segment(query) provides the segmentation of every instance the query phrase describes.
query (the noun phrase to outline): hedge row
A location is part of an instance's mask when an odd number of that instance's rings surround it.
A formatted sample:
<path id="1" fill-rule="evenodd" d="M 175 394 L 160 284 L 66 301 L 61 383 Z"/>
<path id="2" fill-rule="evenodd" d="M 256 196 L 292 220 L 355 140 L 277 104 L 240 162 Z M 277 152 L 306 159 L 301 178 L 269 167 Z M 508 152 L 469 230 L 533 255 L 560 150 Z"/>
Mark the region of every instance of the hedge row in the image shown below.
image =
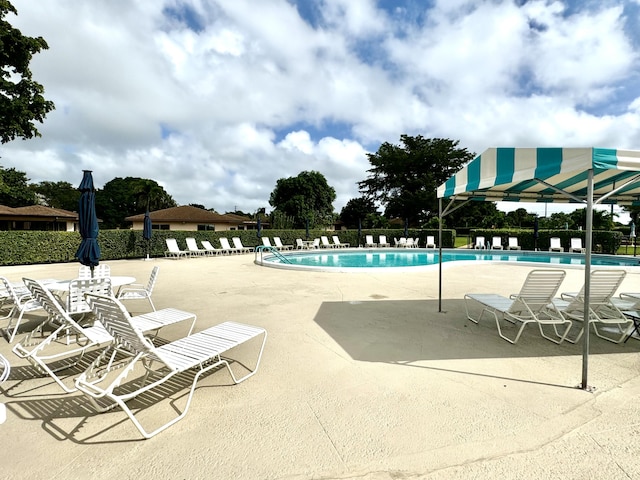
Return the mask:
<path id="1" fill-rule="evenodd" d="M 240 238 L 244 246 L 251 247 L 263 245 L 255 230 L 213 231 L 194 231 L 154 230 L 151 242 L 143 240 L 141 230 L 100 230 L 98 238 L 102 260 L 141 258 L 147 255 L 147 247 L 151 257 L 163 257 L 166 249 L 165 238 L 175 238 L 181 247 L 186 249 L 185 237 L 194 237 L 197 241 L 208 240 L 216 247 L 220 246 L 218 239 L 222 237 L 230 238 L 236 236 Z M 79 232 L 27 231 L 0 231 L 0 265 L 17 265 L 72 262 L 81 240 Z M 310 230 L 308 238 L 337 235 L 342 243 L 348 243 L 354 246 L 364 244 L 365 235 L 372 235 L 377 243 L 379 235 L 387 235 L 387 241 L 393 244 L 393 239 L 405 235 L 403 230 L 363 229 L 359 234 L 357 230 L 330 232 L 323 230 Z M 279 236 L 284 244 L 295 244 L 296 238 L 307 239 L 306 230 L 269 230 L 262 230 L 262 235 L 270 237 Z M 430 230 L 408 229 L 408 236 L 419 237 L 421 246 L 425 244 L 427 235 L 434 235 L 437 241 L 438 230 Z M 446 229 L 443 233 L 443 247 L 453 247 L 455 240 L 455 231 Z"/>

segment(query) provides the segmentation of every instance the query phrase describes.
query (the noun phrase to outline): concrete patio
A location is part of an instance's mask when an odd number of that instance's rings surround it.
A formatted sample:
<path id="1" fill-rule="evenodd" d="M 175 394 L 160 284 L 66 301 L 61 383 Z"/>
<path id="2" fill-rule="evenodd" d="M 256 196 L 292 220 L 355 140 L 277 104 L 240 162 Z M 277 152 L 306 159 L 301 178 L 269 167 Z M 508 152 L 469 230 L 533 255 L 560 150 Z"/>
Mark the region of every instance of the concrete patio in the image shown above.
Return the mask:
<path id="1" fill-rule="evenodd" d="M 131 275 L 145 283 L 153 266 L 161 266 L 153 298 L 157 308 L 176 307 L 197 313 L 196 331 L 229 319 L 265 327 L 269 334 L 259 373 L 240 385 L 233 385 L 223 369 L 201 379 L 187 417 L 156 437 L 145 441 L 120 409 L 97 415 L 81 393 L 66 395 L 47 377 L 33 378 L 32 369 L 11 352 L 11 345 L 0 338 L 0 352 L 12 362 L 12 377 L 0 387 L 8 420 L 0 426 L 4 479 L 61 479 L 356 479 L 376 480 L 407 479 L 500 478 L 625 479 L 640 478 L 640 342 L 633 340 L 619 346 L 592 336 L 588 383 L 595 388 L 593 394 L 577 388 L 582 379 L 582 345 L 556 345 L 541 338 L 535 327 L 528 327 L 516 346 L 499 339 L 495 324 L 488 320 L 476 325 L 465 319 L 463 295 L 468 292 L 512 293 L 518 291 L 531 267 L 502 264 L 448 264 L 443 272 L 443 313 L 438 312 L 438 270 L 392 273 L 372 270 L 361 273 L 295 272 L 255 266 L 252 254 L 213 258 L 110 261 L 112 275 Z M 14 281 L 27 278 L 73 278 L 79 266 L 75 264 L 0 267 L 0 274 Z M 164 401 L 140 402 L 142 421 L 169 417 L 184 405 L 187 389 L 177 386 Z M 585 280 L 582 269 L 568 269 L 561 291 L 577 291 Z M 640 292 L 640 272 L 630 271 L 620 290 Z M 170 340 L 183 333 L 178 325 L 161 332 Z M 147 311 L 148 303 L 129 303 L 131 312 Z"/>

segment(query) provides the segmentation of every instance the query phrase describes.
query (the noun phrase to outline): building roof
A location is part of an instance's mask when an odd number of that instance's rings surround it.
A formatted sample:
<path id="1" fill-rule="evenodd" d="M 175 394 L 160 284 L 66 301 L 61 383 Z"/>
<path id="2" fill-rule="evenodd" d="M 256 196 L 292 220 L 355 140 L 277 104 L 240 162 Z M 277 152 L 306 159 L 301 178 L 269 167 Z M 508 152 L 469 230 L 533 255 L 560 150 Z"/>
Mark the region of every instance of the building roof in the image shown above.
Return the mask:
<path id="1" fill-rule="evenodd" d="M 26 206 L 22 207 L 9 207 L 4 205 L 0 205 L 0 216 L 5 218 L 9 217 L 14 218 L 40 218 L 77 220 L 79 215 L 75 212 L 39 205 Z"/>
<path id="2" fill-rule="evenodd" d="M 197 207 L 189 206 L 180 206 L 148 212 L 153 223 L 166 222 L 181 222 L 185 223 L 216 224 L 225 223 L 232 224 L 239 224 L 247 219 L 238 220 L 238 216 L 221 215 L 217 213 Z M 144 213 L 127 217 L 126 216 L 125 221 L 134 222 L 142 222 L 144 219 Z"/>

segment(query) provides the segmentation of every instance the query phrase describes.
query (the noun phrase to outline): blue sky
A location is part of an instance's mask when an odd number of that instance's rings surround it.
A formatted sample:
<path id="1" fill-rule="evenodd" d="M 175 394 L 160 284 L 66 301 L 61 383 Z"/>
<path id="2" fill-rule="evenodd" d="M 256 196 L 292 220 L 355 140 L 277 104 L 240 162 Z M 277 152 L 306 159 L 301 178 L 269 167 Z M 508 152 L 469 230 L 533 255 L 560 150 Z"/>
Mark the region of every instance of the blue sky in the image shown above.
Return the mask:
<path id="1" fill-rule="evenodd" d="M 337 191 L 336 212 L 358 195 L 357 182 L 366 178 L 368 152 L 374 152 L 384 142 L 398 143 L 401 134 L 451 138 L 477 154 L 492 146 L 589 146 L 640 149 L 640 0 L 561 1 L 557 0 L 245 0 L 142 0 L 46 1 L 13 0 L 20 15 L 8 19 L 25 34 L 45 37 L 51 49 L 34 56 L 31 71 L 57 106 L 41 127 L 42 139 L 12 142 L 1 147 L 2 165 L 26 171 L 31 181 L 52 180 L 79 183 L 83 169 L 92 169 L 98 187 L 118 176 L 136 176 L 156 179 L 180 204 L 199 203 L 222 212 L 238 208 L 251 213 L 265 206 L 278 179 L 297 175 L 304 170 L 319 170 Z M 545 206 L 533 206 L 529 209 L 542 214 Z"/>

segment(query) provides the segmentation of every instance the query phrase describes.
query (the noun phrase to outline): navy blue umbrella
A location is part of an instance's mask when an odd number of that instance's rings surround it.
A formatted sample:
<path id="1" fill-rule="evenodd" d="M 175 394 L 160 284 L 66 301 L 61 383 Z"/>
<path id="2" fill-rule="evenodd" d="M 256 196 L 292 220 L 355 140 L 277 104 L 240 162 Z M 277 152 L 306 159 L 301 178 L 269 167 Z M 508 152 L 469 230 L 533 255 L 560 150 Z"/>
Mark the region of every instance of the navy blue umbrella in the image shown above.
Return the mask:
<path id="1" fill-rule="evenodd" d="M 258 217 L 257 222 L 257 237 L 260 238 L 261 236 L 261 232 L 262 228 L 261 225 L 261 221 L 260 217 Z"/>
<path id="2" fill-rule="evenodd" d="M 534 230 L 533 234 L 534 238 L 534 250 L 537 250 L 537 243 L 539 236 L 539 223 L 537 215 L 534 220 Z"/>
<path id="3" fill-rule="evenodd" d="M 149 249 L 150 243 L 152 236 L 152 222 L 150 217 L 148 207 L 144 215 L 143 225 L 143 238 L 147 243 L 147 259 L 149 259 Z"/>
<path id="4" fill-rule="evenodd" d="M 79 201 L 78 213 L 79 219 L 79 229 L 82 239 L 81 243 L 76 253 L 76 256 L 82 265 L 89 266 L 93 275 L 93 268 L 98 265 L 101 253 L 97 240 L 99 230 L 98 221 L 95 209 L 95 192 L 91 170 L 84 170 L 83 178 L 79 187 L 81 194 Z"/>
<path id="5" fill-rule="evenodd" d="M 358 222 L 358 247 L 360 244 L 362 225 L 361 219 L 359 217 Z"/>
<path id="6" fill-rule="evenodd" d="M 405 218 L 404 229 L 404 234 L 405 238 L 408 237 L 408 219 Z"/>
<path id="7" fill-rule="evenodd" d="M 309 237 L 309 220 L 307 217 L 306 222 L 306 238 L 308 241 Z"/>

